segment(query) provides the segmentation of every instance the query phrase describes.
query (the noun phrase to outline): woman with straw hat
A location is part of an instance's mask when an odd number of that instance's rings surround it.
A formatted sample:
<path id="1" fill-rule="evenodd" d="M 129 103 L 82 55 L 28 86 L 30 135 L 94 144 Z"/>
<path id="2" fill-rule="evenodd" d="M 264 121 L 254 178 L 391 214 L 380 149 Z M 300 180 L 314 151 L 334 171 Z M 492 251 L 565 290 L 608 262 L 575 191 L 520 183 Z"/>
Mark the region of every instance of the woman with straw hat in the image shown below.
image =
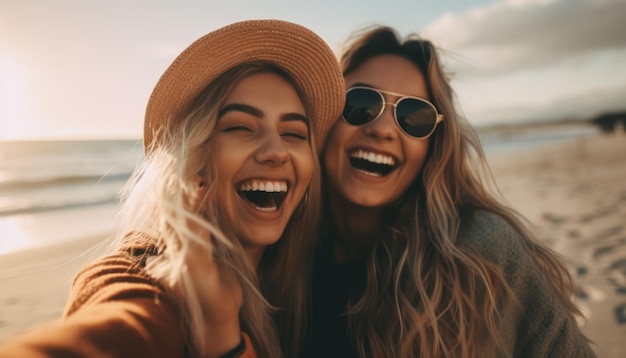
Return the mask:
<path id="1" fill-rule="evenodd" d="M 317 152 L 323 143 L 329 127 L 342 112 L 345 87 L 334 54 L 321 38 L 302 26 L 278 20 L 252 20 L 229 25 L 201 37 L 179 55 L 161 77 L 153 91 L 146 110 L 144 136 L 145 162 L 135 173 L 126 187 L 121 214 L 122 223 L 115 252 L 83 269 L 75 278 L 63 321 L 6 342 L 0 349 L 0 356 L 138 356 L 165 357 L 238 355 L 272 357 L 297 354 L 306 318 L 306 288 L 314 229 L 319 217 L 320 177 Z"/>

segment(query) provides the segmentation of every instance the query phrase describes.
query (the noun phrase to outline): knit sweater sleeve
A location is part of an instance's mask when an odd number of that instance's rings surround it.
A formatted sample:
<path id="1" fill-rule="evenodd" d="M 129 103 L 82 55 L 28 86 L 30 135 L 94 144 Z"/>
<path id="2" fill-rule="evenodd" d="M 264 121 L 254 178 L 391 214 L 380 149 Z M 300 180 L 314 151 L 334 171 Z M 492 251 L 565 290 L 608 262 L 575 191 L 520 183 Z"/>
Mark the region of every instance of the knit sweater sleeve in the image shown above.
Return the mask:
<path id="1" fill-rule="evenodd" d="M 28 334 L 14 338 L 0 345 L 0 357 L 183 357 L 187 354 L 185 337 L 179 310 L 160 285 L 144 271 L 141 258 L 150 248 L 129 245 L 120 249 L 117 253 L 99 260 L 87 266 L 76 275 L 63 319 L 38 328 Z M 246 349 L 236 356 L 241 357 L 257 357 L 249 342 L 248 337 L 244 335 Z"/>
<path id="2" fill-rule="evenodd" d="M 461 234 L 463 243 L 498 265 L 503 269 L 507 283 L 511 286 L 515 297 L 505 297 L 500 300 L 498 327 L 508 351 L 501 355 L 516 357 L 595 357 L 588 340 L 580 330 L 573 315 L 552 292 L 548 283 L 548 278 L 533 258 L 531 251 L 524 245 L 520 234 L 501 217 L 496 214 L 478 211 L 472 217 L 469 222 L 464 223 Z"/>

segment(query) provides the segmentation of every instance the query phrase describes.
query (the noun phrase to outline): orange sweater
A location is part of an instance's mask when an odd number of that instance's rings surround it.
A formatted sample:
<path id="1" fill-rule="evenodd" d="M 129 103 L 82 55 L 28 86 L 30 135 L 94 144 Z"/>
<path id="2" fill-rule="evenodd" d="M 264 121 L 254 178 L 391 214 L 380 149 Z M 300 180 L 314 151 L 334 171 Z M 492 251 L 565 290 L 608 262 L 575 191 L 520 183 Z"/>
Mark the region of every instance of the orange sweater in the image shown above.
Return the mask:
<path id="1" fill-rule="evenodd" d="M 121 248 L 116 254 L 103 258 L 81 270 L 74 279 L 64 318 L 57 322 L 42 326 L 27 334 L 10 339 L 0 345 L 0 357 L 158 357 L 169 358 L 190 356 L 179 311 L 172 300 L 166 295 L 165 290 L 148 275 L 143 268 L 146 262 L 141 257 L 154 250 L 154 246 L 146 246 L 145 242 L 132 244 Z M 243 334 L 246 350 L 236 357 L 243 358 L 256 358 L 256 354 L 247 335 Z"/>

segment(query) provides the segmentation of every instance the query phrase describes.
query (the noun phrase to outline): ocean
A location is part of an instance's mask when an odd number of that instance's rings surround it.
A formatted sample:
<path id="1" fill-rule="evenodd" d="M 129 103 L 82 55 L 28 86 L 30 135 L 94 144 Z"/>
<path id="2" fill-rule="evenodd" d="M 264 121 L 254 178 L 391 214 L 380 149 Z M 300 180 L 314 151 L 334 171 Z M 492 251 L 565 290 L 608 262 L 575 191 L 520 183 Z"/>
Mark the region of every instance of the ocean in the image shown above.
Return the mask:
<path id="1" fill-rule="evenodd" d="M 134 169 L 143 159 L 143 145 L 141 140 L 90 140 L 81 141 L 0 141 L 0 254 L 49 245 L 55 243 L 108 234 L 115 229 L 118 198 L 120 191 Z M 504 129 L 479 131 L 487 156 L 597 135 L 599 130 L 585 125 L 551 127 L 547 126 L 522 129 Z"/>
<path id="2" fill-rule="evenodd" d="M 0 141 L 0 254 L 46 245 L 53 243 L 104 234 L 114 230 L 119 192 L 135 168 L 143 159 L 142 140 L 91 140 L 87 141 Z"/>

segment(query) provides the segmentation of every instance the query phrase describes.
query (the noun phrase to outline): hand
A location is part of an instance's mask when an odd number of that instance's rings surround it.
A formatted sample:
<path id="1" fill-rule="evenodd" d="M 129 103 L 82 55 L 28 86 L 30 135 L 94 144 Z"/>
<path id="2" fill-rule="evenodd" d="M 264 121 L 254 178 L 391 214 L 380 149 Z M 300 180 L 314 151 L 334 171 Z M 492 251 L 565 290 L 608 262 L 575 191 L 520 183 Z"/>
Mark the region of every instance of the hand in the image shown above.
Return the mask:
<path id="1" fill-rule="evenodd" d="M 238 278 L 233 271 L 215 262 L 211 253 L 199 246 L 191 249 L 187 257 L 186 267 L 200 303 L 204 320 L 204 327 L 205 349 L 202 353 L 203 357 L 219 356 L 233 348 L 239 344 L 241 337 L 239 321 L 239 314 L 243 300 L 243 292 Z"/>
<path id="2" fill-rule="evenodd" d="M 243 300 L 243 291 L 236 273 L 231 269 L 217 262 L 212 253 L 211 246 L 207 247 L 192 242 L 186 258 L 186 269 L 201 306 L 204 321 L 206 349 L 202 353 L 202 357 L 218 356 L 232 349 L 240 342 L 241 336 L 239 321 L 239 314 Z M 189 222 L 190 229 L 194 232 L 199 234 L 205 238 L 205 243 L 212 244 L 211 234 L 207 229 L 193 222 Z M 198 184 L 198 194 L 193 204 L 195 209 L 199 209 L 206 197 L 207 186 Z"/>

